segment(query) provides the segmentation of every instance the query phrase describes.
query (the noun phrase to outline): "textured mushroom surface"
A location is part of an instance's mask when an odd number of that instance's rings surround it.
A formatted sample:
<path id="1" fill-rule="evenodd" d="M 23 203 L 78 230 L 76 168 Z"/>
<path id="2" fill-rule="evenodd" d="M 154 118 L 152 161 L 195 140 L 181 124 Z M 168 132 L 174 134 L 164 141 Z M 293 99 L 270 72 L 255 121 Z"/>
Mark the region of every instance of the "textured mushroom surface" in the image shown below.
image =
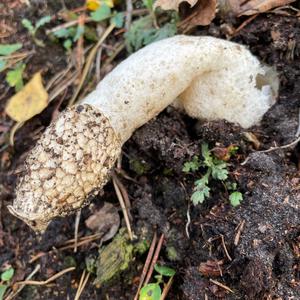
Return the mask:
<path id="1" fill-rule="evenodd" d="M 202 37 L 180 35 L 162 40 L 151 44 L 133 54 L 121 63 L 102 80 L 94 91 L 85 98 L 84 102 L 99 108 L 108 118 L 122 142 L 126 141 L 134 131 L 154 117 L 178 98 L 181 107 L 185 110 L 187 114 L 195 118 L 203 118 L 211 120 L 224 119 L 230 122 L 235 122 L 245 128 L 249 127 L 259 122 L 266 111 L 274 104 L 278 91 L 278 81 L 277 74 L 271 78 L 268 74 L 268 68 L 264 67 L 256 57 L 243 45 L 212 37 L 200 36 Z"/>
<path id="2" fill-rule="evenodd" d="M 140 50 L 122 62 L 99 83 L 95 90 L 82 101 L 82 105 L 69 109 L 50 125 L 25 162 L 26 172 L 21 178 L 16 190 L 16 198 L 13 205 L 9 207 L 11 213 L 25 221 L 36 230 L 43 230 L 54 216 L 62 216 L 83 206 L 92 192 L 100 190 L 108 180 L 109 174 L 124 142 L 129 139 L 133 132 L 158 114 L 177 99 L 180 106 L 192 117 L 212 120 L 223 119 L 237 123 L 246 128 L 258 123 L 266 111 L 274 104 L 278 89 L 278 78 L 276 73 L 271 79 L 267 76 L 268 68 L 262 66 L 258 59 L 252 55 L 246 47 L 227 41 L 210 37 L 196 37 L 180 35 L 156 42 Z"/>
<path id="3" fill-rule="evenodd" d="M 16 196 L 13 206 L 9 206 L 10 212 L 24 221 L 36 230 L 44 231 L 51 219 L 57 216 L 62 216 L 82 206 L 89 196 L 98 192 L 108 180 L 110 171 L 115 161 L 120 153 L 121 145 L 108 120 L 99 110 L 89 105 L 85 104 L 76 106 L 63 112 L 56 121 L 49 126 L 25 161 L 25 170 L 16 189 Z"/>

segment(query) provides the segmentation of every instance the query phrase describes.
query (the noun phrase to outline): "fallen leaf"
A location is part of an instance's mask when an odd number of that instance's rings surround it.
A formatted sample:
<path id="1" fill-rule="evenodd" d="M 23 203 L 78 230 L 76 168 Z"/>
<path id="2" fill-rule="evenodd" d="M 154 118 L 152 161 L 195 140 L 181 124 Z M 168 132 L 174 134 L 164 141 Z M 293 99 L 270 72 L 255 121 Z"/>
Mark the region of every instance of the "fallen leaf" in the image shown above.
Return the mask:
<path id="1" fill-rule="evenodd" d="M 157 0 L 154 5 L 154 9 L 158 7 L 159 7 L 164 10 L 174 10 L 178 11 L 179 9 L 179 5 L 184 2 L 185 2 L 189 3 L 192 8 L 195 4 L 196 4 L 198 0 Z"/>
<path id="2" fill-rule="evenodd" d="M 266 12 L 274 8 L 286 5 L 290 3 L 295 2 L 295 0 L 252 0 L 248 1 L 232 0 L 223 0 L 221 1 L 219 0 L 219 7 L 220 11 L 226 11 L 226 13 L 230 12 L 237 16 L 246 15 L 252 15 Z"/>
<path id="3" fill-rule="evenodd" d="M 216 14 L 217 0 L 201 0 L 197 2 L 197 3 L 191 10 L 190 14 L 183 21 L 180 25 L 181 27 L 186 29 L 189 28 L 199 25 L 204 26 L 209 25 L 213 19 L 214 19 Z"/>
<path id="4" fill-rule="evenodd" d="M 296 0 L 252 0 L 248 2 L 247 2 L 240 7 L 240 11 L 239 15 L 251 15 L 268 11 L 276 7 L 278 7 L 283 6 L 295 1 Z"/>
<path id="5" fill-rule="evenodd" d="M 257 150 L 259 149 L 261 144 L 257 137 L 251 132 L 244 132 L 243 134 L 246 139 L 253 144 L 255 149 Z"/>
<path id="6" fill-rule="evenodd" d="M 221 266 L 223 265 L 223 261 L 222 260 L 218 261 L 210 260 L 205 261 L 207 262 L 200 263 L 199 270 L 199 272 L 204 276 L 209 277 L 216 276 L 214 277 L 220 276 L 222 275 L 222 271 Z"/>
<path id="7" fill-rule="evenodd" d="M 120 225 L 120 218 L 117 210 L 111 203 L 105 202 L 103 206 L 98 210 L 93 213 L 89 218 L 85 220 L 85 225 L 90 229 L 95 232 L 99 233 L 103 233 L 102 242 L 106 241 L 114 237 L 114 236 L 117 232 Z"/>
<path id="8" fill-rule="evenodd" d="M 23 122 L 28 120 L 34 116 L 38 114 L 46 108 L 48 104 L 48 95 L 42 83 L 42 78 L 40 73 L 38 71 L 33 77 L 17 94 L 10 98 L 6 106 L 5 111 L 9 117 L 18 122 Z"/>
<path id="9" fill-rule="evenodd" d="M 154 8 L 160 7 L 164 10 L 174 10 L 179 11 L 179 4 L 187 2 L 191 6 L 183 10 L 180 14 L 183 20 L 180 24 L 180 27 L 184 30 L 195 26 L 200 25 L 204 26 L 209 25 L 214 18 L 216 14 L 216 10 L 217 0 L 188 0 L 190 1 L 180 0 L 175 1 L 169 0 L 159 0 L 155 2 Z"/>

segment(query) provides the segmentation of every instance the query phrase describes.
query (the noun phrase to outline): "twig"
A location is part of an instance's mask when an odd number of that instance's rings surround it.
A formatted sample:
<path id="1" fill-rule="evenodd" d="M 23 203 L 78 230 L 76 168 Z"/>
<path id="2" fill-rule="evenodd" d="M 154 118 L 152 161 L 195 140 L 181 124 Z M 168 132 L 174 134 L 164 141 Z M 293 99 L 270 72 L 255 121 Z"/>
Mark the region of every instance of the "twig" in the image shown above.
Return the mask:
<path id="1" fill-rule="evenodd" d="M 234 245 L 237 246 L 239 242 L 241 234 L 244 228 L 245 222 L 245 220 L 242 220 L 238 226 L 237 232 L 234 239 Z"/>
<path id="2" fill-rule="evenodd" d="M 38 281 L 28 280 L 17 282 L 14 284 L 29 285 L 37 285 L 39 286 L 46 285 L 60 277 L 66 273 L 70 272 L 76 269 L 75 267 L 72 267 L 68 268 L 59 272 L 48 279 L 44 281 Z"/>
<path id="3" fill-rule="evenodd" d="M 86 274 L 86 270 L 84 268 L 84 270 L 81 277 L 80 282 L 78 286 L 78 287 L 74 300 L 79 300 L 80 297 L 84 289 L 89 278 L 90 274 L 89 272 Z M 85 277 L 85 273 L 86 275 Z"/>
<path id="4" fill-rule="evenodd" d="M 123 184 L 119 179 L 117 175 L 114 172 L 114 178 L 116 181 L 124 199 L 126 205 L 127 211 L 130 207 L 131 209 L 131 205 L 127 191 Z M 128 215 L 130 215 L 129 211 L 128 210 Z"/>
<path id="5" fill-rule="evenodd" d="M 219 235 L 221 236 L 222 245 L 224 249 L 226 255 L 229 260 L 232 261 L 232 259 L 228 252 L 225 244 L 224 237 L 223 235 Z"/>
<path id="6" fill-rule="evenodd" d="M 126 0 L 126 14 L 125 27 L 126 31 L 128 31 L 131 25 L 132 15 L 133 7 L 132 0 Z"/>
<path id="7" fill-rule="evenodd" d="M 255 19 L 258 15 L 259 14 L 256 14 L 251 16 L 246 20 L 236 29 L 235 30 L 233 34 L 233 36 L 237 34 L 240 31 L 247 25 Z"/>
<path id="8" fill-rule="evenodd" d="M 186 234 L 188 238 L 189 239 L 190 239 L 189 232 L 189 227 L 191 222 L 190 213 L 190 206 L 188 203 L 187 216 L 187 222 L 185 228 Z"/>
<path id="9" fill-rule="evenodd" d="M 103 69 L 105 69 L 115 58 L 125 47 L 125 43 L 121 43 L 116 49 L 114 53 L 107 59 L 103 65 Z"/>
<path id="10" fill-rule="evenodd" d="M 72 64 L 69 63 L 67 68 L 54 75 L 48 82 L 45 88 L 48 92 L 49 91 L 51 87 L 55 84 L 56 81 L 60 79 L 65 77 L 65 76 L 69 71 L 72 67 Z"/>
<path id="11" fill-rule="evenodd" d="M 93 235 L 83 237 L 79 239 L 79 243 L 78 241 L 77 246 L 78 247 L 93 241 L 102 237 L 103 235 L 102 233 L 98 233 Z M 74 245 L 75 239 L 72 239 L 67 241 L 63 244 L 64 245 L 56 250 L 58 250 L 60 251 L 72 248 L 74 248 Z M 50 254 L 55 251 L 53 250 L 51 250 L 47 252 L 41 252 L 34 256 L 30 259 L 29 263 L 32 263 L 38 259 L 48 254 Z"/>
<path id="12" fill-rule="evenodd" d="M 151 277 L 154 269 L 154 267 L 157 261 L 158 257 L 159 256 L 162 245 L 164 238 L 164 234 L 162 234 L 160 238 L 155 251 L 147 276 L 145 280 L 144 285 L 147 285 L 150 280 Z"/>
<path id="13" fill-rule="evenodd" d="M 298 127 L 295 135 L 296 137 L 300 136 L 300 110 L 299 108 L 298 122 Z"/>
<path id="14" fill-rule="evenodd" d="M 49 30 L 46 30 L 46 34 L 49 35 L 47 34 L 53 33 L 62 29 L 66 29 L 73 26 L 78 24 L 79 22 L 79 17 L 78 19 L 67 22 L 63 24 L 57 26 Z M 90 17 L 88 17 L 85 19 L 85 23 L 93 21 Z"/>
<path id="15" fill-rule="evenodd" d="M 3 300 L 10 300 L 12 299 L 20 293 L 26 285 L 24 284 L 22 284 L 15 292 L 13 291 Z M 39 271 L 41 266 L 39 265 L 41 264 L 38 264 L 31 273 L 27 276 L 25 281 L 29 280 Z"/>
<path id="16" fill-rule="evenodd" d="M 90 242 L 97 239 L 102 238 L 103 234 L 100 234 L 90 239 L 88 239 L 81 241 L 77 243 L 77 247 L 81 246 Z M 57 249 L 61 251 L 69 249 L 74 248 L 74 244 L 70 244 L 72 245 L 67 245 L 59 248 Z"/>
<path id="17" fill-rule="evenodd" d="M 3 56 L 1 56 L 1 60 L 5 60 L 14 59 L 20 58 L 23 59 L 29 55 L 33 54 L 36 52 L 32 50 L 32 51 L 18 53 L 14 53 L 9 55 Z"/>
<path id="18" fill-rule="evenodd" d="M 87 60 L 82 73 L 82 78 L 81 76 L 80 82 L 73 96 L 69 102 L 68 106 L 72 106 L 74 103 L 82 87 L 87 75 L 93 60 L 96 54 L 98 49 L 106 38 L 111 33 L 115 26 L 114 24 L 111 24 L 105 31 L 101 37 L 98 42 L 92 49 L 89 54 L 87 58 Z"/>
<path id="19" fill-rule="evenodd" d="M 209 281 L 218 286 L 232 293 L 234 293 L 234 291 L 225 285 L 215 280 L 211 279 L 209 279 Z"/>
<path id="20" fill-rule="evenodd" d="M 96 234 L 95 234 L 87 236 L 81 237 L 79 240 L 80 242 L 89 240 L 93 240 L 100 237 L 102 234 L 103 233 L 98 233 Z M 75 239 L 70 239 L 63 243 L 63 247 L 65 245 L 69 245 L 74 243 L 75 241 Z"/>
<path id="21" fill-rule="evenodd" d="M 97 52 L 96 61 L 96 78 L 97 82 L 99 82 L 101 78 L 100 74 L 101 68 L 101 60 L 102 52 L 102 48 L 101 46 Z"/>
<path id="22" fill-rule="evenodd" d="M 146 260 L 146 261 L 143 268 L 137 292 L 134 298 L 134 300 L 137 300 L 139 295 L 140 290 L 143 284 L 145 278 L 147 274 L 151 261 L 154 251 L 156 244 L 157 239 L 157 235 L 155 231 L 149 250 Z"/>
<path id="23" fill-rule="evenodd" d="M 49 95 L 49 100 L 47 101 L 51 102 L 52 101 L 60 94 L 77 79 L 79 73 L 76 71 L 75 70 L 72 77 L 68 77 L 58 85 L 55 88 Z"/>
<path id="24" fill-rule="evenodd" d="M 163 290 L 160 300 L 164 300 L 166 297 L 171 287 L 173 281 L 173 277 L 175 276 L 171 276 Z"/>
<path id="25" fill-rule="evenodd" d="M 277 150 L 282 149 L 284 149 L 289 148 L 295 145 L 299 142 L 300 142 L 300 135 L 297 139 L 290 143 L 285 145 L 276 147 L 272 147 L 266 150 L 256 151 L 262 153 L 266 153 Z"/>
<path id="26" fill-rule="evenodd" d="M 77 41 L 76 52 L 76 63 L 77 61 L 76 67 L 79 72 L 80 72 L 84 63 L 84 51 L 83 47 L 84 41 L 83 35 L 81 34 Z M 78 19 L 78 28 L 83 28 L 85 23 L 85 18 L 86 18 L 85 14 L 81 14 Z"/>
<path id="27" fill-rule="evenodd" d="M 81 209 L 77 212 L 75 220 L 74 237 L 74 253 L 78 252 L 77 251 L 78 239 L 78 232 L 79 226 L 81 215 Z"/>
<path id="28" fill-rule="evenodd" d="M 126 207 L 124 201 L 123 196 L 116 181 L 114 174 L 113 176 L 113 183 L 117 196 L 118 199 L 123 213 L 127 229 L 130 239 L 131 240 L 133 240 L 133 236 L 131 228 L 130 221 L 128 216 Z"/>
<path id="29" fill-rule="evenodd" d="M 23 126 L 25 122 L 18 122 L 11 128 L 9 138 L 9 142 L 11 146 L 14 146 L 14 137 L 17 130 Z"/>
<path id="30" fill-rule="evenodd" d="M 66 29 L 73 26 L 78 24 L 79 20 L 77 19 L 59 25 L 51 29 L 45 31 L 47 35 L 53 33 L 62 29 Z M 146 9 L 135 9 L 137 10 L 132 10 L 132 16 L 137 16 L 144 15 L 150 12 Z M 93 22 L 93 19 L 89 17 L 88 16 L 85 20 L 85 23 L 92 22 Z M 127 12 L 125 12 L 124 13 L 127 17 Z"/>

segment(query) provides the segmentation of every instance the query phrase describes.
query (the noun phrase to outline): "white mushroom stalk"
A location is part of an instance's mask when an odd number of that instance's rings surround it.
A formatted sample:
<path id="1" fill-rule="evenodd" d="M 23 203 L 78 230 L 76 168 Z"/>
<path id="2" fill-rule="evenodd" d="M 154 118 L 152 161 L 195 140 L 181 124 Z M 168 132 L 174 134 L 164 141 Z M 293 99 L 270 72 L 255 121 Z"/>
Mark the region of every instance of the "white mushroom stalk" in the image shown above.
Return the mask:
<path id="1" fill-rule="evenodd" d="M 100 191 L 107 182 L 111 171 L 125 141 L 127 141 L 135 130 L 156 116 L 165 108 L 176 100 L 176 105 L 182 107 L 190 117 L 212 120 L 224 119 L 238 124 L 245 128 L 249 127 L 259 122 L 266 111 L 274 104 L 278 87 L 278 80 L 276 74 L 270 79 L 267 75 L 269 69 L 265 67 L 243 46 L 223 40 L 210 37 L 194 37 L 182 35 L 156 42 L 140 50 L 121 63 L 99 83 L 96 89 L 83 100 L 80 104 L 66 110 L 46 130 L 27 158 L 25 164 L 25 173 L 20 179 L 16 189 L 16 197 L 13 204 L 9 209 L 11 213 L 21 219 L 37 231 L 44 231 L 53 218 L 71 213 L 89 202 L 90 197 Z"/>

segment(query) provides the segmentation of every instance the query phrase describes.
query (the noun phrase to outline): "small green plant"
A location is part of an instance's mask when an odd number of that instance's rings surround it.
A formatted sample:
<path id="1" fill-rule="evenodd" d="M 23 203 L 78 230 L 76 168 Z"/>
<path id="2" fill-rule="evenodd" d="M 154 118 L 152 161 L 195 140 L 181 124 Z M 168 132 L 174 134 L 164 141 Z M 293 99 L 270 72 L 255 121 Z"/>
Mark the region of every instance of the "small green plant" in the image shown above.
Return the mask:
<path id="1" fill-rule="evenodd" d="M 12 267 L 1 273 L 0 290 L 0 300 L 2 300 L 4 297 L 4 295 L 9 285 L 9 281 L 13 278 L 14 273 L 14 269 Z"/>
<path id="2" fill-rule="evenodd" d="M 84 25 L 78 24 L 77 27 L 62 28 L 53 32 L 54 36 L 59 39 L 63 39 L 63 45 L 65 49 L 70 50 L 75 42 L 83 35 L 87 40 L 95 41 L 99 40 L 95 30 L 91 27 Z M 111 23 L 115 25 L 115 27 L 120 28 L 123 26 L 124 18 L 124 14 L 113 11 L 111 9 L 105 2 L 102 2 L 98 9 L 90 13 L 90 17 L 93 21 L 97 22 L 104 21 L 109 19 Z M 79 18 L 75 14 L 74 19 Z"/>
<path id="3" fill-rule="evenodd" d="M 33 25 L 33 24 L 30 20 L 25 18 L 23 19 L 22 20 L 22 24 L 28 31 L 32 37 L 35 43 L 39 46 L 43 47 L 45 46 L 43 42 L 40 40 L 36 38 L 36 34 L 39 28 L 43 27 L 43 26 L 51 21 L 51 16 L 45 16 L 41 18 Z"/>
<path id="4" fill-rule="evenodd" d="M 141 289 L 139 297 L 139 300 L 160 300 L 162 293 L 162 291 L 160 285 L 164 282 L 163 277 L 168 277 L 172 278 L 175 274 L 175 270 L 169 267 L 164 266 L 160 266 L 156 264 L 154 268 L 158 274 L 159 275 L 155 275 L 156 282 L 154 283 L 150 283 L 146 285 Z"/>
<path id="5" fill-rule="evenodd" d="M 171 12 L 168 14 L 167 21 L 162 24 L 158 24 L 156 16 L 156 11 L 154 11 L 153 6 L 154 0 L 143 0 L 143 4 L 149 10 L 149 15 L 136 19 L 138 20 L 133 21 L 129 30 L 125 35 L 125 41 L 127 50 L 131 53 L 136 51 L 145 46 L 153 42 L 170 37 L 174 36 L 177 31 L 177 26 L 176 24 L 179 18 L 177 12 Z"/>
<path id="6" fill-rule="evenodd" d="M 210 190 L 209 183 L 211 178 L 224 182 L 227 189 L 233 191 L 229 196 L 229 200 L 231 205 L 235 207 L 239 205 L 243 198 L 241 193 L 236 190 L 237 186 L 236 183 L 231 183 L 227 181 L 228 177 L 228 171 L 226 162 L 217 158 L 213 156 L 206 143 L 201 145 L 201 152 L 203 159 L 201 162 L 198 156 L 193 157 L 192 161 L 185 163 L 183 167 L 183 172 L 187 173 L 192 172 L 198 171 L 202 167 L 206 169 L 206 173 L 202 177 L 201 179 L 195 181 L 194 190 L 191 199 L 194 205 L 205 202 L 203 201 L 210 196 Z M 233 155 L 237 150 L 235 146 L 234 152 L 229 155 Z"/>
<path id="7" fill-rule="evenodd" d="M 23 87 L 24 86 L 23 79 L 23 73 L 25 69 L 26 65 L 23 63 L 18 63 L 15 68 L 7 72 L 6 77 L 6 81 L 11 87 L 15 87 L 16 92 L 20 91 Z"/>
<path id="8" fill-rule="evenodd" d="M 155 28 L 153 25 L 153 19 L 151 15 L 147 15 L 149 16 L 142 17 L 132 23 L 129 31 L 125 35 L 125 40 L 127 49 L 131 53 L 153 42 L 169 37 L 173 36 L 177 33 L 177 28 L 175 22 L 167 23 L 159 28 Z"/>
<path id="9" fill-rule="evenodd" d="M 7 68 L 7 61 L 10 55 L 22 48 L 22 44 L 20 43 L 17 43 L 13 44 L 0 44 L 0 72 Z"/>
<path id="10" fill-rule="evenodd" d="M 96 11 L 91 12 L 90 16 L 92 20 L 98 22 L 110 19 L 110 22 L 114 24 L 116 26 L 114 27 L 120 28 L 123 26 L 124 18 L 124 14 L 119 12 L 113 11 L 111 9 L 105 2 L 103 2 Z"/>

